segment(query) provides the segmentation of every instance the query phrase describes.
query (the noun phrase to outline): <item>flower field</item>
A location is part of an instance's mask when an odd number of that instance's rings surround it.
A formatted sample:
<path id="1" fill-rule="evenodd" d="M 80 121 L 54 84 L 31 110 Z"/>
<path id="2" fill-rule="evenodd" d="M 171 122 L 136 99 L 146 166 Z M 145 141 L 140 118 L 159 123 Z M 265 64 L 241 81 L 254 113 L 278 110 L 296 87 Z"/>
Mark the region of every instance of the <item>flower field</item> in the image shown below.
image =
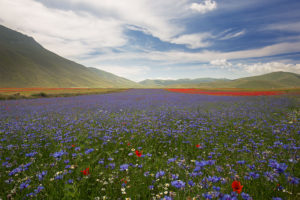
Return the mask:
<path id="1" fill-rule="evenodd" d="M 174 92 L 184 93 L 195 94 L 213 95 L 222 96 L 266 96 L 277 95 L 281 95 L 285 93 L 286 92 L 280 91 L 228 91 L 224 90 L 224 89 L 220 91 L 215 91 L 217 90 L 210 91 L 198 89 L 168 89 L 169 91 Z"/>
<path id="2" fill-rule="evenodd" d="M 300 172 L 299 154 L 300 142 L 300 107 L 299 96 L 283 95 L 259 96 L 235 96 L 180 93 L 157 89 L 132 89 L 125 92 L 84 96 L 0 101 L 0 199 L 76 199 L 80 200 L 91 199 L 176 199 L 180 200 L 203 199 L 227 200 L 234 199 L 254 200 L 283 199 L 291 200 L 300 199 L 300 188 L 299 184 Z"/>

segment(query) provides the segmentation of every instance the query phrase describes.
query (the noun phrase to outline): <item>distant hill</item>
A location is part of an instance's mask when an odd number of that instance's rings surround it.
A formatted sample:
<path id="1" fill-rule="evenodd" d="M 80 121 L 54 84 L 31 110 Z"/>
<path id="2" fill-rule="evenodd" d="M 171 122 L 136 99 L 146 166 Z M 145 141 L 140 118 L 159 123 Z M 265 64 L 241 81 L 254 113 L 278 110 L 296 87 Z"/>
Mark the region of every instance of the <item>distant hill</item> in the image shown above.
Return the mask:
<path id="1" fill-rule="evenodd" d="M 124 88 L 139 87 L 139 84 L 104 71 L 93 68 L 88 68 L 53 53 L 44 48 L 32 38 L 18 32 L 12 30 L 0 25 L 0 87 L 65 87 L 63 88 L 72 87 L 86 87 L 109 88 Z"/>
<path id="2" fill-rule="evenodd" d="M 253 89 L 269 89 L 292 88 L 300 88 L 300 75 L 298 74 L 287 72 L 273 72 L 266 74 L 262 75 L 243 78 L 233 80 L 225 79 L 202 78 L 194 79 L 189 79 L 167 80 L 149 80 L 149 79 L 139 82 L 139 84 L 145 87 L 150 88 L 150 87 L 155 88 L 230 88 Z"/>
<path id="3" fill-rule="evenodd" d="M 223 79 L 205 78 L 199 78 L 195 79 L 185 79 L 169 80 L 153 79 L 155 80 L 149 79 L 147 79 L 143 81 L 139 82 L 139 84 L 145 87 L 151 88 L 152 87 L 185 87 L 194 86 L 198 84 L 205 83 L 209 83 L 218 81 L 222 81 L 226 82 L 227 81 L 231 81 L 228 79 Z"/>
<path id="4" fill-rule="evenodd" d="M 199 84 L 198 87 L 205 87 L 224 88 L 234 88 L 255 89 L 270 89 L 291 88 L 295 88 L 300 87 L 300 75 L 298 74 L 287 72 L 283 72 L 279 71 L 281 72 L 274 72 L 262 75 L 243 78 L 233 80 L 224 82 L 214 82 L 207 84 Z"/>

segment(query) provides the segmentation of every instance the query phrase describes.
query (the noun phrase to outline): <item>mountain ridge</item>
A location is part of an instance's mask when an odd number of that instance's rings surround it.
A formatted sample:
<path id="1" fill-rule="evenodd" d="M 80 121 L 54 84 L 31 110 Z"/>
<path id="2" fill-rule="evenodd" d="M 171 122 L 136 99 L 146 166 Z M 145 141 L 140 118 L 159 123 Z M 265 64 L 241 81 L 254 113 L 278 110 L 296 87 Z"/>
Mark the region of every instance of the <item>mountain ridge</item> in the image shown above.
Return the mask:
<path id="1" fill-rule="evenodd" d="M 64 58 L 44 48 L 32 38 L 21 33 L 12 30 L 0 25 L 0 87 L 73 87 L 122 88 L 138 87 L 138 84 L 129 80 L 95 68 L 91 69 L 75 62 Z"/>
<path id="2" fill-rule="evenodd" d="M 229 88 L 252 89 L 259 89 L 294 88 L 300 88 L 300 74 L 293 73 L 289 72 L 277 71 L 279 72 L 273 72 L 261 75 L 240 78 L 231 80 L 229 79 L 200 78 L 196 79 L 180 79 L 174 80 L 152 79 L 147 79 L 138 83 L 142 85 L 149 88 L 153 87 L 164 88 Z"/>

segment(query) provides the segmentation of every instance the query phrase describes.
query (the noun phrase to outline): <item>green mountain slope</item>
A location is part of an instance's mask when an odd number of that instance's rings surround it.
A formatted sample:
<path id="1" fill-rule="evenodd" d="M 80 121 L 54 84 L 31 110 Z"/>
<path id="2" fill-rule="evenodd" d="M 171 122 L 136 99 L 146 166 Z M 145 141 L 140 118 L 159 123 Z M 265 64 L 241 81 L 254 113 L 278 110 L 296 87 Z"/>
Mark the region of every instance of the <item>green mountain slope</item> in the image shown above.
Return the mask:
<path id="1" fill-rule="evenodd" d="M 140 85 L 132 81 L 119 77 L 107 72 L 93 68 L 88 68 L 59 56 L 45 49 L 32 38 L 12 30 L 0 25 L 0 87 L 87 87 L 110 88 L 116 87 L 120 88 L 137 87 Z"/>
<path id="2" fill-rule="evenodd" d="M 226 79 L 201 78 L 197 79 L 189 79 L 167 80 L 150 80 L 148 79 L 138 83 L 144 87 L 161 88 L 230 88 L 253 89 L 269 89 L 292 88 L 300 88 L 300 75 L 298 74 L 287 72 L 275 72 L 271 73 L 258 76 L 249 77 L 232 80 Z"/>
<path id="3" fill-rule="evenodd" d="M 290 88 L 299 88 L 300 86 L 300 75 L 298 74 L 287 72 L 274 72 L 270 73 L 258 76 L 249 77 L 223 82 L 224 81 L 218 82 L 214 82 L 207 84 L 199 84 L 198 87 L 205 87 L 226 88 L 234 88 L 255 89 L 269 89 Z"/>

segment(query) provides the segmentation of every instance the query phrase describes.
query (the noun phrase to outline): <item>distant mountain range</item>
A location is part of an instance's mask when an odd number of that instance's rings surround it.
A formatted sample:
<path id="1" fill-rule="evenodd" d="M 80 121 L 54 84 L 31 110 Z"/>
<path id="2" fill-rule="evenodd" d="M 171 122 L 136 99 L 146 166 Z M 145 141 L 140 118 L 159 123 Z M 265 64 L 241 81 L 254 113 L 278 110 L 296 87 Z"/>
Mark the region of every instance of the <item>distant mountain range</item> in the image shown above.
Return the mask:
<path id="1" fill-rule="evenodd" d="M 188 85 L 195 85 L 203 83 L 210 83 L 218 81 L 222 81 L 226 82 L 227 81 L 231 81 L 228 79 L 223 79 L 205 78 L 199 78 L 195 79 L 185 79 L 169 80 L 153 79 L 155 80 L 149 79 L 147 79 L 143 81 L 139 82 L 139 84 L 145 87 L 163 87 L 174 86 L 178 87 Z"/>
<path id="2" fill-rule="evenodd" d="M 86 87 L 109 88 L 127 88 L 138 87 L 139 84 L 129 80 L 104 71 L 93 68 L 89 68 L 59 56 L 44 48 L 32 38 L 12 30 L 0 25 L 0 87 L 70 87 Z"/>
<path id="3" fill-rule="evenodd" d="M 255 89 L 262 89 L 293 88 L 300 88 L 300 75 L 298 74 L 287 72 L 273 72 L 266 74 L 262 75 L 243 78 L 233 80 L 225 79 L 215 79 L 209 78 L 189 79 L 167 80 L 149 80 L 149 79 L 139 82 L 139 83 L 145 87 L 152 88 L 150 87 L 157 88 L 155 87 L 162 88 L 232 88 Z"/>
<path id="4" fill-rule="evenodd" d="M 252 89 L 291 88 L 300 87 L 300 74 L 285 72 L 275 72 L 263 75 L 237 79 L 235 80 L 207 78 L 168 80 L 145 80 L 138 83 L 95 68 L 89 68 L 64 58 L 44 48 L 31 37 L 25 35 L 0 25 L 0 88 L 11 87 L 60 87 L 64 88 L 75 87 L 104 88 L 241 88 Z"/>

